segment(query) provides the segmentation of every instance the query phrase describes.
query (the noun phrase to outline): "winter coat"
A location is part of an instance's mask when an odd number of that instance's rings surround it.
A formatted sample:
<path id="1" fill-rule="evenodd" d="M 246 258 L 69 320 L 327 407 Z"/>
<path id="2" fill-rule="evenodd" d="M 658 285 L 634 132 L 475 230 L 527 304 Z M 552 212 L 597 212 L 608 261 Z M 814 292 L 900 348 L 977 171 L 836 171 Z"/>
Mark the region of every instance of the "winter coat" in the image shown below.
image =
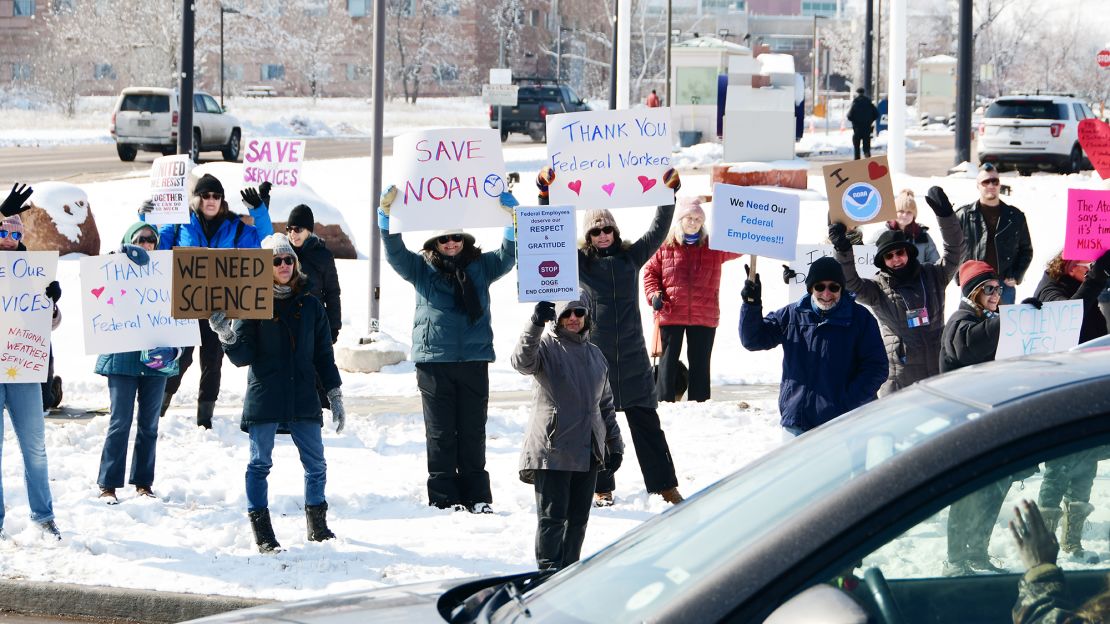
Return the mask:
<path id="1" fill-rule="evenodd" d="M 1083 300 L 1083 319 L 1078 342 L 1082 343 L 1106 335 L 1108 331 L 1105 317 L 1099 308 L 1098 298 L 1106 284 L 1105 280 L 1097 278 L 1092 270 L 1084 281 L 1080 282 L 1068 275 L 1064 275 L 1058 280 L 1052 280 L 1046 272 L 1037 286 L 1034 297 L 1043 302 L 1075 300 Z"/>
<path id="2" fill-rule="evenodd" d="M 868 134 L 871 130 L 871 126 L 879 117 L 878 110 L 869 98 L 864 95 L 858 95 L 853 100 L 850 108 L 847 114 L 847 118 L 852 125 L 855 134 Z"/>
<path id="3" fill-rule="evenodd" d="M 740 336 L 742 344 L 748 350 L 767 350 L 783 345 L 783 360 L 779 404 L 782 426 L 810 430 L 875 399 L 876 393 L 888 377 L 887 360 L 877 322 L 868 310 L 854 301 L 850 294 L 844 293 L 835 307 L 823 315 L 813 309 L 809 293 L 796 302 L 762 317 L 762 305 L 742 303 L 740 319 Z"/>
<path id="4" fill-rule="evenodd" d="M 948 319 L 943 333 L 940 372 L 946 372 L 973 365 L 994 360 L 1000 333 L 1000 317 L 993 313 L 988 314 L 980 312 L 965 300 L 960 305 L 956 312 Z"/>
<path id="5" fill-rule="evenodd" d="M 1070 601 L 1067 594 L 1064 573 L 1054 564 L 1042 564 L 1027 571 L 1018 582 L 1018 598 L 1012 610 L 1012 620 L 1014 624 L 1087 624 L 1092 621 L 1068 608 Z"/>
<path id="6" fill-rule="evenodd" d="M 331 330 L 332 342 L 336 342 L 342 323 L 340 296 L 341 291 L 334 257 L 325 245 L 324 241 L 311 233 L 300 248 L 294 248 L 303 272 L 309 278 L 308 291 L 324 305 Z"/>
<path id="7" fill-rule="evenodd" d="M 323 306 L 314 296 L 302 290 L 287 298 L 274 298 L 274 313 L 271 319 L 247 319 L 234 321 L 235 341 L 222 347 L 233 364 L 240 367 L 249 366 L 246 392 L 240 426 L 243 431 L 249 431 L 251 424 L 308 421 L 323 425 L 321 405 L 314 380 L 318 374 L 325 390 L 341 387 L 341 379 L 333 355 L 330 328 Z"/>
<path id="8" fill-rule="evenodd" d="M 645 295 L 650 306 L 655 293 L 663 292 L 664 305 L 662 310 L 653 313 L 660 326 L 671 325 L 717 327 L 720 315 L 719 296 L 722 263 L 740 257 L 740 254 L 710 249 L 707 244 L 675 244 L 668 242 L 658 249 L 645 266 L 643 279 Z"/>
<path id="9" fill-rule="evenodd" d="M 892 228 L 888 225 L 884 229 L 877 232 L 870 239 L 870 244 L 876 244 L 879 236 L 884 232 L 888 230 L 899 230 L 904 232 L 914 245 L 918 252 L 918 261 L 924 264 L 934 263 L 939 261 L 941 257 L 935 244 L 928 232 L 930 228 L 918 224 L 917 232 L 914 236 L 909 236 L 909 232 L 900 228 Z M 962 248 L 960 252 L 962 255 Z"/>
<path id="10" fill-rule="evenodd" d="M 190 222 L 183 224 L 166 224 L 159 227 L 158 232 L 159 240 L 158 249 L 167 250 L 176 247 L 202 247 L 222 249 L 239 248 L 259 248 L 262 239 L 274 232 L 268 209 L 263 205 L 250 211 L 250 215 L 254 220 L 255 225 L 247 225 L 238 214 L 227 212 L 211 240 L 206 236 L 200 218 L 195 211 L 190 211 Z"/>
<path id="11" fill-rule="evenodd" d="M 489 288 L 493 282 L 507 274 L 514 267 L 516 243 L 506 238 L 498 251 L 483 253 L 466 266 L 465 271 L 477 293 L 483 310 L 483 315 L 472 324 L 457 299 L 451 277 L 436 268 L 422 255 L 408 250 L 399 234 L 392 234 L 383 229 L 382 236 L 388 262 L 399 275 L 415 287 L 416 309 L 414 314 L 411 357 L 414 362 L 438 362 L 491 361 L 495 359 L 491 320 Z"/>
<path id="12" fill-rule="evenodd" d="M 604 250 L 596 255 L 579 250 L 579 283 L 590 299 L 589 313 L 594 325 L 590 340 L 601 349 L 609 366 L 608 375 L 614 398 L 615 408 L 620 411 L 627 407 L 654 408 L 658 406 L 650 361 L 645 342 L 639 306 L 639 271 L 667 236 L 674 209 L 672 204 L 658 207 L 654 218 L 646 233 L 634 243 Z"/>
<path id="13" fill-rule="evenodd" d="M 1033 257 L 1033 249 L 1025 215 L 1019 210 L 1004 203 L 1000 203 L 1000 214 L 995 234 L 995 248 L 998 256 L 996 265 L 993 259 L 987 258 L 987 231 L 983 216 L 977 202 L 963 206 L 956 211 L 956 215 L 964 232 L 965 245 L 961 263 L 972 259 L 985 261 L 996 269 L 1001 279 L 1015 279 L 1020 285 Z"/>
<path id="14" fill-rule="evenodd" d="M 882 396 L 939 373 L 940 351 L 944 325 L 945 290 L 958 268 L 963 246 L 963 235 L 955 216 L 939 218 L 944 243 L 945 257 L 937 263 L 920 263 L 917 275 L 901 283 L 883 269 L 872 279 L 861 279 L 856 270 L 854 252 L 837 252 L 836 257 L 844 271 L 847 289 L 856 294 L 856 301 L 868 306 L 879 321 L 888 361 L 888 378 L 879 391 Z M 927 307 L 930 324 L 909 328 L 906 314 L 909 310 Z"/>

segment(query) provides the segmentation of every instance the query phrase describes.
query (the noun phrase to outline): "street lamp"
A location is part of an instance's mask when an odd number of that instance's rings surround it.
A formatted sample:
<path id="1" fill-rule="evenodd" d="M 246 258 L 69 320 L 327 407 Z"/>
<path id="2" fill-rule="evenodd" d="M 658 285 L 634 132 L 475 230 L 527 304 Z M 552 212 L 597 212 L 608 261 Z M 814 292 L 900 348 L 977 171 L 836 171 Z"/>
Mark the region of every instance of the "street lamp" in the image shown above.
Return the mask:
<path id="1" fill-rule="evenodd" d="M 818 94 L 819 72 L 819 45 L 817 25 L 818 19 L 824 19 L 827 17 L 823 15 L 814 14 L 813 19 L 813 43 L 812 50 L 813 72 L 813 86 L 812 90 L 813 96 L 813 110 L 816 112 Z"/>
<path id="2" fill-rule="evenodd" d="M 224 109 L 224 88 L 225 76 L 224 53 L 224 13 L 236 14 L 240 14 L 240 11 L 234 8 L 230 8 L 221 3 L 220 6 L 220 93 L 220 106 Z"/>

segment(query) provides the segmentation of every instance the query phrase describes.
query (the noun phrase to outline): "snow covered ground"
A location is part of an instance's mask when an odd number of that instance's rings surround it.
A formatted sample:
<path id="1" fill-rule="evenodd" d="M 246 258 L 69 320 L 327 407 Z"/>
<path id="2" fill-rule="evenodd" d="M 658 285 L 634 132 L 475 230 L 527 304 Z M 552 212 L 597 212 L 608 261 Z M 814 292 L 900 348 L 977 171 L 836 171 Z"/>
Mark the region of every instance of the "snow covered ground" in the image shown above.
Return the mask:
<path id="1" fill-rule="evenodd" d="M 533 568 L 534 491 L 516 479 L 517 457 L 528 413 L 524 404 L 498 404 L 489 409 L 488 456 L 496 515 L 481 516 L 430 509 L 425 505 L 423 429 L 412 363 L 406 362 L 376 374 L 343 374 L 345 395 L 388 400 L 384 409 L 358 409 L 355 397 L 344 434 L 325 430 L 330 524 L 340 539 L 320 544 L 304 542 L 301 468 L 290 440 L 279 440 L 269 487 L 277 537 L 288 550 L 276 556 L 258 556 L 246 517 L 243 475 L 248 455 L 247 437 L 237 428 L 246 372 L 226 364 L 214 430 L 204 431 L 192 425 L 200 367 L 190 369 L 175 406 L 161 424 L 155 500 L 142 500 L 122 489 L 122 504 L 111 507 L 96 502 L 96 475 L 108 417 L 70 422 L 48 421 L 47 438 L 55 509 L 65 540 L 45 543 L 30 521 L 18 447 L 9 426 L 5 432 L 2 469 L 7 516 L 4 528 L 14 539 L 0 547 L 0 577 L 284 599 L 446 577 L 519 571 Z M 774 448 L 780 439 L 775 401 L 762 400 L 743 408 L 729 401 L 665 405 L 660 410 L 684 493 L 693 493 Z M 1006 177 L 1014 192 L 1005 200 L 1025 210 L 1034 239 L 1035 259 L 1018 298 L 1030 295 L 1048 258 L 1062 247 L 1066 188 L 1103 188 L 1099 178 L 1086 175 Z M 105 381 L 92 373 L 94 357 L 83 355 L 76 257 L 59 262 L 64 324 L 53 334 L 58 372 L 65 380 L 65 405 L 97 409 L 109 404 Z M 725 264 L 722 281 L 722 321 L 713 358 L 713 384 L 777 383 L 782 351 L 748 353 L 741 348 L 736 330 L 744 260 Z M 305 163 L 303 179 L 322 199 L 342 213 L 364 255 L 372 216 L 366 158 Z M 659 498 L 647 496 L 629 443 L 628 456 L 618 476 L 617 506 L 593 512 L 583 552 L 591 553 L 668 506 Z M 499 391 L 528 389 L 530 381 L 509 368 L 508 356 L 533 307 L 516 301 L 514 274 L 497 282 L 492 290 L 497 360 L 491 367 L 491 387 Z M 148 189 L 145 177 L 84 184 L 106 251 L 112 250 Z M 368 282 L 366 260 L 339 261 L 344 308 L 341 343 L 356 342 L 366 326 Z M 403 343 L 409 340 L 413 311 L 413 290 L 385 265 L 382 270 L 382 329 Z M 810 190 L 799 192 L 803 213 L 800 242 L 816 243 L 824 239 L 826 209 L 822 179 L 810 177 Z M 958 206 L 976 197 L 973 177 L 929 178 L 895 176 L 895 188 L 910 187 L 921 197 L 932 183 L 943 186 Z M 777 261 L 760 262 L 767 308 L 788 304 Z M 509 168 L 531 174 L 544 160 L 543 146 L 506 151 Z M 626 237 L 636 237 L 651 220 L 650 208 L 614 211 Z M 709 193 L 708 175 L 684 174 L 681 195 Z M 501 230 L 475 230 L 479 243 L 488 249 L 498 246 Z M 1091 521 L 1106 527 L 1110 507 L 1100 504 Z M 525 205 L 534 197 L 527 183 L 516 190 Z M 959 291 L 950 286 L 948 312 L 955 309 Z M 922 201 L 922 223 L 936 224 Z M 641 307 L 645 331 L 651 331 L 647 305 Z M 421 235 L 405 236 L 411 248 L 420 245 Z M 388 182 L 395 165 L 387 158 L 384 177 Z"/>

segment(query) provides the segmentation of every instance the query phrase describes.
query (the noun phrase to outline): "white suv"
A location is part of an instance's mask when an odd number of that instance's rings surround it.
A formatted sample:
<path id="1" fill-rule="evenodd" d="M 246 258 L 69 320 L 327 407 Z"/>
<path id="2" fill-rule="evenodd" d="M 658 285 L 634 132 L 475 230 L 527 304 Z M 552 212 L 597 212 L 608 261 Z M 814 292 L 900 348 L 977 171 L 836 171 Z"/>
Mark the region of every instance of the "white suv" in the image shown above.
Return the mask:
<path id="1" fill-rule="evenodd" d="M 110 131 L 116 142 L 118 155 L 122 161 L 133 161 L 140 150 L 174 154 L 177 148 L 179 119 L 179 98 L 176 90 L 165 88 L 132 87 L 122 90 L 113 112 Z M 236 161 L 239 157 L 242 132 L 239 121 L 223 109 L 211 95 L 198 91 L 193 97 L 193 137 L 191 158 L 197 163 L 200 151 L 219 150 L 226 161 Z"/>
<path id="2" fill-rule="evenodd" d="M 1084 101 L 1068 95 L 1020 95 L 1001 96 L 988 107 L 979 126 L 977 154 L 981 163 L 993 163 L 1001 169 L 1016 169 L 1024 175 L 1036 169 L 1054 169 L 1063 173 L 1078 172 L 1087 165 L 1084 154 L 1078 142 L 1078 124 L 1080 120 L 1096 116 Z"/>

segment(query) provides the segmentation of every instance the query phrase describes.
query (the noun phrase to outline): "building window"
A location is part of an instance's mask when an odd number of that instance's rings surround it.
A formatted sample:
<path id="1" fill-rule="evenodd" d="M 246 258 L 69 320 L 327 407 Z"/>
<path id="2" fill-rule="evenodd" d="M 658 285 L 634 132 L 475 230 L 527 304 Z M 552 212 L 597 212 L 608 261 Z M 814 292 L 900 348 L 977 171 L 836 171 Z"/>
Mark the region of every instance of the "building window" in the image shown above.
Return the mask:
<path id="1" fill-rule="evenodd" d="M 444 63 L 435 66 L 433 69 L 433 73 L 435 78 L 440 84 L 458 81 L 458 68 L 455 64 Z"/>
<path id="2" fill-rule="evenodd" d="M 367 80 L 371 74 L 371 69 L 368 65 L 362 64 L 348 63 L 346 66 L 346 75 L 348 81 L 358 81 Z"/>
<path id="3" fill-rule="evenodd" d="M 226 81 L 242 81 L 244 72 L 243 65 L 239 64 L 225 64 L 224 69 L 224 73 Z"/>
<path id="4" fill-rule="evenodd" d="M 311 17 L 316 17 L 325 16 L 328 11 L 327 0 L 312 0 L 303 3 L 303 15 Z"/>
<path id="5" fill-rule="evenodd" d="M 52 0 L 51 7 L 52 12 L 56 14 L 67 13 L 72 13 L 75 9 L 75 0 Z"/>
<path id="6" fill-rule="evenodd" d="M 743 13 L 744 9 L 744 0 L 702 0 L 702 7 L 705 12 L 717 14 L 738 13 Z"/>
<path id="7" fill-rule="evenodd" d="M 350 17 L 366 17 L 368 13 L 370 0 L 347 0 L 347 9 Z"/>
<path id="8" fill-rule="evenodd" d="M 34 0 L 14 0 L 13 5 L 13 16 L 33 16 L 35 12 L 35 4 Z"/>
<path id="9" fill-rule="evenodd" d="M 96 63 L 94 66 L 93 78 L 96 80 L 115 80 L 117 77 L 116 73 L 110 63 Z"/>
<path id="10" fill-rule="evenodd" d="M 435 5 L 435 12 L 437 15 L 448 16 L 457 16 L 459 13 L 459 4 L 457 0 L 439 0 Z"/>
<path id="11" fill-rule="evenodd" d="M 263 64 L 261 67 L 261 80 L 284 80 L 285 76 L 285 69 L 283 64 Z"/>
<path id="12" fill-rule="evenodd" d="M 836 1 L 819 1 L 803 0 L 802 5 L 802 16 L 811 16 L 815 15 L 822 16 L 835 16 L 836 12 Z"/>
<path id="13" fill-rule="evenodd" d="M 30 81 L 32 77 L 32 69 L 29 63 L 14 62 L 10 64 L 11 74 L 11 79 L 13 82 L 22 81 Z"/>

